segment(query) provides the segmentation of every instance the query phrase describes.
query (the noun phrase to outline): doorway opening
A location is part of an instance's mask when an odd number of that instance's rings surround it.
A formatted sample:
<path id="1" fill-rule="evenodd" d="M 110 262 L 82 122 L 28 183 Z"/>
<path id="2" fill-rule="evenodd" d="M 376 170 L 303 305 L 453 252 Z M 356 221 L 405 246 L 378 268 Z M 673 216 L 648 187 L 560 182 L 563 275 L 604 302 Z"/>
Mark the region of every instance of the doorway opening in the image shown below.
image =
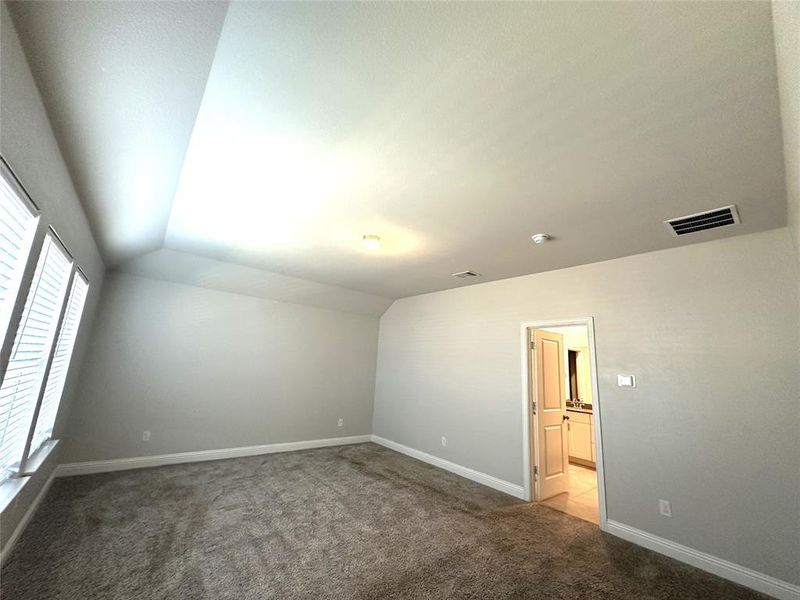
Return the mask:
<path id="1" fill-rule="evenodd" d="M 524 348 L 524 390 L 525 492 L 528 499 L 594 523 L 605 529 L 606 517 L 602 454 L 602 438 L 596 367 L 593 322 L 590 318 L 554 322 L 522 324 L 522 333 Z"/>

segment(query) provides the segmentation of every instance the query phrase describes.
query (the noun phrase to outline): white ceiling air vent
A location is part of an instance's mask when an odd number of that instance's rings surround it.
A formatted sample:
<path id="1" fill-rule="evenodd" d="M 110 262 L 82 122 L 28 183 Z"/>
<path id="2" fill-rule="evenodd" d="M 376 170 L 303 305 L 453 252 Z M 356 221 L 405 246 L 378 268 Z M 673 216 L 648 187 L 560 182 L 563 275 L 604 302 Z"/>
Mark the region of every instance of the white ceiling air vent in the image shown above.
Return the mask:
<path id="1" fill-rule="evenodd" d="M 480 275 L 481 274 L 471 271 L 467 270 L 469 271 L 465 271 L 454 273 L 453 272 L 452 276 L 460 278 L 468 278 L 479 277 Z"/>
<path id="2" fill-rule="evenodd" d="M 736 224 L 740 223 L 740 219 L 735 205 L 731 205 L 724 207 L 704 212 L 668 220 L 665 222 L 674 236 L 681 236 L 705 230 Z"/>

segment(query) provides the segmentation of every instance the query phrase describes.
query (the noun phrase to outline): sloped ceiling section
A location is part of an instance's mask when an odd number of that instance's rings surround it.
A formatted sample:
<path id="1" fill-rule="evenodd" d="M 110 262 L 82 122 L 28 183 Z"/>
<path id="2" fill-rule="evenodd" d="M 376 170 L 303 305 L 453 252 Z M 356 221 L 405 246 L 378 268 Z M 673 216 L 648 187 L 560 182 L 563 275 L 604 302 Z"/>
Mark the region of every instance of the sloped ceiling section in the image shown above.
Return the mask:
<path id="1" fill-rule="evenodd" d="M 80 192 L 112 263 L 163 245 L 173 250 L 389 298 L 397 298 L 785 226 L 786 188 L 771 8 L 768 2 L 425 3 L 261 2 L 205 3 L 23 2 L 12 9 Z M 735 204 L 743 223 L 677 238 L 664 227 L 663 220 Z M 381 236 L 381 250 L 367 253 L 359 244 L 364 234 Z M 529 237 L 536 232 L 550 233 L 553 241 L 534 247 Z M 450 276 L 466 269 L 483 275 L 470 281 Z"/>
<path id="2" fill-rule="evenodd" d="M 130 261 L 120 267 L 120 271 L 153 279 L 182 283 L 193 286 L 246 295 L 283 302 L 295 303 L 335 310 L 379 317 L 393 303 L 391 299 L 257 269 L 164 248 Z"/>
<path id="3" fill-rule="evenodd" d="M 111 265 L 162 246 L 178 178 L 228 5 L 222 2 L 81 2 L 41 1 L 7 3 L 42 95 L 65 160 L 107 263 Z"/>
<path id="4" fill-rule="evenodd" d="M 770 7 L 768 3 L 546 3 L 234 3 L 230 6 L 182 173 L 166 238 L 167 247 L 390 297 L 398 297 L 580 264 L 781 226 L 786 218 L 780 122 Z M 744 224 L 677 239 L 664 227 L 663 220 L 731 204 L 737 204 Z M 378 253 L 365 253 L 359 245 L 362 234 L 380 235 L 384 244 Z M 542 230 L 555 240 L 536 248 L 529 237 Z M 483 275 L 471 281 L 449 276 L 468 268 Z"/>

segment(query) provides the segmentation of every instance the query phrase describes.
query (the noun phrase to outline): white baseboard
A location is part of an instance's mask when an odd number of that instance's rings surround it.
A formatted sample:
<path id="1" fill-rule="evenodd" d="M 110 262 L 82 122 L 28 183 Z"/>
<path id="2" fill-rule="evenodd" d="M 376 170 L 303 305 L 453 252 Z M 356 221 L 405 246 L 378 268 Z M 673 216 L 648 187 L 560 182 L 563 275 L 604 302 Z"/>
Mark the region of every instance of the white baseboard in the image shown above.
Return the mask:
<path id="1" fill-rule="evenodd" d="M 495 477 L 432 455 L 372 434 L 371 441 L 378 444 L 416 459 L 446 470 L 476 482 L 524 500 L 524 491 L 523 487 Z"/>
<path id="2" fill-rule="evenodd" d="M 4 563 L 13 549 L 18 539 L 26 527 L 33 517 L 40 504 L 49 490 L 56 476 L 56 469 L 54 469 L 38 493 L 17 525 L 15 529 L 0 552 L 0 564 Z"/>
<path id="3" fill-rule="evenodd" d="M 795 585 L 702 552 L 615 521 L 608 519 L 606 532 L 638 545 L 675 559 L 739 584 L 781 600 L 800 600 L 800 586 Z"/>
<path id="4" fill-rule="evenodd" d="M 260 455 L 334 446 L 369 442 L 371 438 L 370 434 L 354 436 L 252 446 L 188 452 L 107 460 L 60 464 L 56 471 L 58 477 L 81 475 L 161 466 Z"/>

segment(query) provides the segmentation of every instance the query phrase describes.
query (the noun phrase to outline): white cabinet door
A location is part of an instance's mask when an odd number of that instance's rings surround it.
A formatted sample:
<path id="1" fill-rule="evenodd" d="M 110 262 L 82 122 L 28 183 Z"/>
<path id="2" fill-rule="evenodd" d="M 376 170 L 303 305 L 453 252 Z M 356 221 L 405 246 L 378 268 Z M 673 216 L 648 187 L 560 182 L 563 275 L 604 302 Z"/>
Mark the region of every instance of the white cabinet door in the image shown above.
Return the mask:
<path id="1" fill-rule="evenodd" d="M 569 430 L 569 456 L 588 461 L 593 461 L 591 424 L 570 419 Z"/>

